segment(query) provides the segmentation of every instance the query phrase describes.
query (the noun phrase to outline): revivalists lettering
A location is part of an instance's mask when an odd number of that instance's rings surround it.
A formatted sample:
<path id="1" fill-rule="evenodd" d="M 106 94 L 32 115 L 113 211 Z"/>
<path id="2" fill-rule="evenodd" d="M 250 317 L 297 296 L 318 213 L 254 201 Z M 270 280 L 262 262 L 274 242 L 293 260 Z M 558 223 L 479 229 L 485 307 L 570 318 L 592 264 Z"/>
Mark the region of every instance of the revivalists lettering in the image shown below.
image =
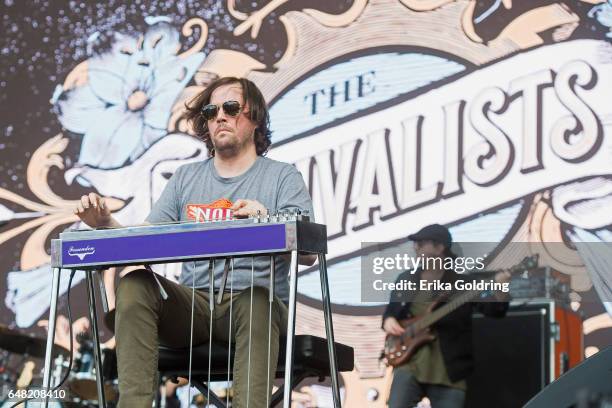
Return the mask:
<path id="1" fill-rule="evenodd" d="M 600 41 L 581 40 L 544 47 L 517 55 L 470 73 L 452 82 L 376 109 L 364 110 L 362 115 L 335 122 L 274 149 L 275 157 L 295 157 L 293 161 L 304 177 L 312 196 L 315 214 L 326 224 L 331 254 L 342 256 L 359 252 L 361 242 L 380 242 L 405 236 L 407 231 L 432 222 L 449 224 L 512 202 L 536 191 L 609 171 L 609 152 L 612 146 L 607 119 L 612 113 L 609 106 L 598 102 L 608 96 L 612 73 L 599 57 Z M 318 151 L 312 151 L 312 146 L 320 146 Z"/>

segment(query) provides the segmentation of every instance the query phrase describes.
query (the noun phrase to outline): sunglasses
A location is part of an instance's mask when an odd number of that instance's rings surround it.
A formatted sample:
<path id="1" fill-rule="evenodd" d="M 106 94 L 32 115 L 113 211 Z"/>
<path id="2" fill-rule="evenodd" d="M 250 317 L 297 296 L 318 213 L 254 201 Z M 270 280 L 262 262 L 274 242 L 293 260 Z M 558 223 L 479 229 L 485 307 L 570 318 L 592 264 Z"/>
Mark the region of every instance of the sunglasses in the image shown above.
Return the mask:
<path id="1" fill-rule="evenodd" d="M 230 100 L 223 103 L 221 107 L 226 115 L 233 117 L 237 116 L 243 108 L 238 101 Z M 213 104 L 209 104 L 202 107 L 201 112 L 202 115 L 207 121 L 216 119 L 219 112 L 220 106 Z"/>

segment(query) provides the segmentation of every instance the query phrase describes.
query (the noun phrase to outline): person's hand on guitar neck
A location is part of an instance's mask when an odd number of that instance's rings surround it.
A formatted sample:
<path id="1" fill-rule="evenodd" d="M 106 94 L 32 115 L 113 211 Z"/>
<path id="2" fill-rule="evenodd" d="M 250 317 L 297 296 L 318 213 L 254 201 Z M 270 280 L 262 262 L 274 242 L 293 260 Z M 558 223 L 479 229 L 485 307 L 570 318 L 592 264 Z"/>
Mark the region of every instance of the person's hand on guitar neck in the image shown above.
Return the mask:
<path id="1" fill-rule="evenodd" d="M 392 317 L 388 317 L 384 320 L 383 325 L 383 329 L 387 334 L 395 336 L 401 336 L 405 331 L 405 330 L 400 324 L 396 318 Z"/>
<path id="2" fill-rule="evenodd" d="M 121 225 L 112 217 L 110 209 L 107 206 L 104 199 L 97 194 L 92 192 L 87 195 L 83 195 L 74 210 L 74 214 L 78 216 L 84 223 L 93 228 L 104 227 L 120 227 Z"/>
<path id="3" fill-rule="evenodd" d="M 497 273 L 494 278 L 495 282 L 500 283 L 505 283 L 510 282 L 511 276 L 512 276 L 509 270 L 504 270 Z M 510 298 L 509 292 L 495 291 L 494 296 L 497 300 L 502 301 L 508 301 Z"/>

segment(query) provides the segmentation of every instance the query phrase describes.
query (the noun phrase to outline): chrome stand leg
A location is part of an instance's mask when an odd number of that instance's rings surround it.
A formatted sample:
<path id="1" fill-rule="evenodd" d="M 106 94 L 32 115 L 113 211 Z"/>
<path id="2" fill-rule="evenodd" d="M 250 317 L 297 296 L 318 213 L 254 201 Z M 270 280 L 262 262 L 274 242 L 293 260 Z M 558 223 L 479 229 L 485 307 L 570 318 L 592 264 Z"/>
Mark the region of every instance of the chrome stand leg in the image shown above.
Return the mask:
<path id="1" fill-rule="evenodd" d="M 86 270 L 86 276 L 89 308 L 94 346 L 94 354 L 96 374 L 96 382 L 98 394 L 98 401 L 101 408 L 106 408 L 106 402 L 104 392 L 103 376 L 99 334 L 97 320 L 97 316 L 95 296 L 95 291 L 93 279 L 96 271 L 90 270 Z"/>
<path id="2" fill-rule="evenodd" d="M 298 267 L 298 254 L 296 250 L 291 251 L 291 260 L 289 272 L 289 283 L 290 289 L 289 293 L 288 322 L 286 340 L 285 378 L 284 381 L 284 393 L 283 408 L 290 408 L 291 403 L 293 355 L 294 336 L 295 332 L 296 308 L 297 277 Z"/>
<path id="3" fill-rule="evenodd" d="M 325 254 L 319 253 L 318 257 L 320 276 L 325 323 L 326 335 L 328 343 L 328 349 L 330 364 L 330 371 L 332 386 L 332 391 L 334 406 L 336 408 L 340 408 L 341 404 L 338 380 L 337 363 L 334 339 L 332 315 L 326 262 Z"/>
<path id="4" fill-rule="evenodd" d="M 48 325 L 48 331 L 46 347 L 43 380 L 43 391 L 47 392 L 50 390 L 51 366 L 55 333 L 55 329 L 57 313 L 57 303 L 59 294 L 60 274 L 60 268 L 53 268 L 52 281 L 52 286 L 50 303 Z M 45 398 L 44 407 L 48 408 L 48 397 Z"/>
<path id="5" fill-rule="evenodd" d="M 109 312 L 109 306 L 104 281 L 104 277 L 103 275 L 104 271 L 102 268 L 101 270 L 93 271 L 95 272 L 95 276 L 98 282 L 100 293 L 100 298 L 102 303 L 103 311 L 105 314 Z"/>

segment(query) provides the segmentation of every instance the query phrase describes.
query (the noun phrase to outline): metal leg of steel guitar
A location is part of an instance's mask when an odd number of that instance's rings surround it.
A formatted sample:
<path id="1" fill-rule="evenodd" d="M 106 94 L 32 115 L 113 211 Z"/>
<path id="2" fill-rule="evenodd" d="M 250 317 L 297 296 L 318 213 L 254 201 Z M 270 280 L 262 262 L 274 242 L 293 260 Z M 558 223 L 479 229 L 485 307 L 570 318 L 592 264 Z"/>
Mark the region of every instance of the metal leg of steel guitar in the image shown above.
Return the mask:
<path id="1" fill-rule="evenodd" d="M 297 250 L 291 251 L 291 258 L 289 274 L 289 283 L 290 287 L 289 294 L 288 321 L 286 341 L 285 369 L 284 388 L 284 393 L 283 408 L 290 408 L 291 404 L 291 392 L 293 360 L 293 351 L 295 330 L 296 308 L 297 281 L 298 265 L 298 254 Z"/>
<path id="2" fill-rule="evenodd" d="M 98 394 L 99 407 L 106 408 L 106 401 L 104 391 L 103 377 L 101 356 L 99 332 L 97 322 L 97 317 L 94 282 L 94 274 L 97 272 L 93 270 L 88 270 L 86 273 L 86 277 L 88 296 L 89 310 L 92 330 L 94 345 L 94 354 L 96 374 L 96 382 Z"/>
<path id="3" fill-rule="evenodd" d="M 60 268 L 53 268 L 51 296 L 49 312 L 48 327 L 48 333 L 46 347 L 43 377 L 43 390 L 46 391 L 50 390 L 51 368 L 52 353 L 55 335 L 55 331 L 57 312 L 57 305 L 59 293 L 60 275 Z M 44 403 L 44 407 L 48 408 L 48 397 L 46 397 Z"/>
<path id="4" fill-rule="evenodd" d="M 325 323 L 326 335 L 328 343 L 328 348 L 330 367 L 330 371 L 332 386 L 332 391 L 334 406 L 336 408 L 340 408 L 341 404 L 338 380 L 337 363 L 334 339 L 332 314 L 326 262 L 325 254 L 318 254 L 318 260 L 319 264 L 320 276 Z"/>

